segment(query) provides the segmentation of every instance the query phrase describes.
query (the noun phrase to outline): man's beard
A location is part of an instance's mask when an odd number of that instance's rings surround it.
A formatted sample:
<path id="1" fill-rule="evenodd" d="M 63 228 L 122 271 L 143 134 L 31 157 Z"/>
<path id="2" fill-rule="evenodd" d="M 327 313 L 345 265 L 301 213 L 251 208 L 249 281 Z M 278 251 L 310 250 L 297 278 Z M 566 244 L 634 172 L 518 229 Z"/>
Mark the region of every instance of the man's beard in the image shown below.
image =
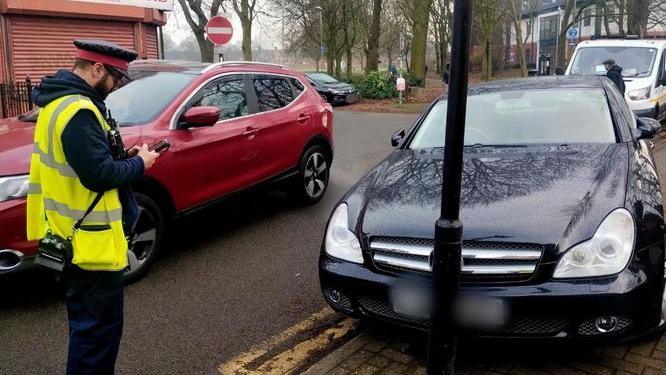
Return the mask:
<path id="1" fill-rule="evenodd" d="M 94 89 L 98 92 L 102 100 L 105 100 L 108 96 L 112 90 L 108 90 L 105 85 L 108 77 L 108 73 L 95 85 Z"/>

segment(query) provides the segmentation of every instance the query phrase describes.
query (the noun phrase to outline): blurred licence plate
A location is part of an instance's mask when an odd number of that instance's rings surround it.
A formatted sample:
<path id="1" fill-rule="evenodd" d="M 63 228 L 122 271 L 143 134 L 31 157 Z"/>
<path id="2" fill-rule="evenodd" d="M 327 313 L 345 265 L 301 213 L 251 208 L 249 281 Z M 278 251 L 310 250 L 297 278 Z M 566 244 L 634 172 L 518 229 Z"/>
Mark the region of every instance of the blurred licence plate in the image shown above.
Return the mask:
<path id="1" fill-rule="evenodd" d="M 416 285 L 408 285 L 394 288 L 391 293 L 391 298 L 393 306 L 394 312 L 406 316 L 425 319 L 429 318 L 431 306 L 429 294 L 429 290 L 427 287 Z"/>
<path id="2" fill-rule="evenodd" d="M 506 303 L 501 299 L 476 296 L 461 296 L 458 300 L 455 308 L 457 321 L 463 327 L 479 329 L 499 329 L 507 323 L 509 316 L 508 307 Z"/>
<path id="3" fill-rule="evenodd" d="M 358 101 L 359 99 L 358 95 L 356 94 L 347 94 L 346 97 L 345 101 L 350 104 Z"/>

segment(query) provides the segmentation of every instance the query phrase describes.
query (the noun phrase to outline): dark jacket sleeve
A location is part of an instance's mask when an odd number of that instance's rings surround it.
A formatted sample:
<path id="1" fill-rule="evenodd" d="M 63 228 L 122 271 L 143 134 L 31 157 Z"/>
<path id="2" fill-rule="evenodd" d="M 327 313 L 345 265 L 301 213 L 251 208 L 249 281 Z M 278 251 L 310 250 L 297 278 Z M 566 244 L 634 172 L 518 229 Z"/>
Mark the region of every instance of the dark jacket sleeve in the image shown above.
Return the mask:
<path id="1" fill-rule="evenodd" d="M 78 176 L 81 182 L 87 189 L 97 192 L 101 192 L 118 188 L 129 183 L 142 175 L 144 171 L 143 160 L 137 156 L 124 160 L 114 160 L 105 133 L 98 123 L 93 113 L 88 110 L 80 110 L 72 118 L 64 130 L 61 138 L 66 159 Z"/>

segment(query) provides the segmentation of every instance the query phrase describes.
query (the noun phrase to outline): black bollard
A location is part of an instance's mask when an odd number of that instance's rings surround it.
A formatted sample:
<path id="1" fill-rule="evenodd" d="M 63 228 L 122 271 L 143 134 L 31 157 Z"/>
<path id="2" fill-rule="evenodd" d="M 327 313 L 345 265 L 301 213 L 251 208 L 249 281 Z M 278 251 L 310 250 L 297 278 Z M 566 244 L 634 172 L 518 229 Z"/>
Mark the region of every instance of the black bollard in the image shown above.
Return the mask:
<path id="1" fill-rule="evenodd" d="M 462 235 L 463 226 L 459 218 L 466 110 L 468 80 L 472 0 L 455 0 L 452 47 L 452 55 L 448 96 L 446 131 L 444 153 L 441 216 L 435 225 L 435 245 L 432 257 L 432 289 L 433 303 L 428 340 L 427 371 L 428 375 L 454 374 L 454 364 L 456 356 L 457 329 L 453 313 L 453 305 L 459 286 L 461 267 Z"/>

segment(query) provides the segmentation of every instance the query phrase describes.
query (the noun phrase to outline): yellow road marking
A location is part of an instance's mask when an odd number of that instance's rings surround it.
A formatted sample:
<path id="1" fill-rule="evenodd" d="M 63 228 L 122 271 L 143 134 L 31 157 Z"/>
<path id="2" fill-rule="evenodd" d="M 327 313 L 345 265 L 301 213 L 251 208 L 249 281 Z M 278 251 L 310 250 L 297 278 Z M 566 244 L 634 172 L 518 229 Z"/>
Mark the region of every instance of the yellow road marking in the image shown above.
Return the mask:
<path id="1" fill-rule="evenodd" d="M 219 373 L 223 375 L 288 374 L 304 362 L 312 352 L 325 348 L 332 340 L 343 336 L 356 326 L 356 322 L 350 319 L 345 319 L 339 324 L 326 330 L 317 336 L 303 342 L 273 357 L 256 367 L 256 370 L 248 369 L 248 365 L 274 348 L 300 333 L 312 328 L 323 320 L 330 318 L 335 313 L 329 308 L 325 308 L 266 341 L 254 348 L 222 364 L 218 368 Z"/>

